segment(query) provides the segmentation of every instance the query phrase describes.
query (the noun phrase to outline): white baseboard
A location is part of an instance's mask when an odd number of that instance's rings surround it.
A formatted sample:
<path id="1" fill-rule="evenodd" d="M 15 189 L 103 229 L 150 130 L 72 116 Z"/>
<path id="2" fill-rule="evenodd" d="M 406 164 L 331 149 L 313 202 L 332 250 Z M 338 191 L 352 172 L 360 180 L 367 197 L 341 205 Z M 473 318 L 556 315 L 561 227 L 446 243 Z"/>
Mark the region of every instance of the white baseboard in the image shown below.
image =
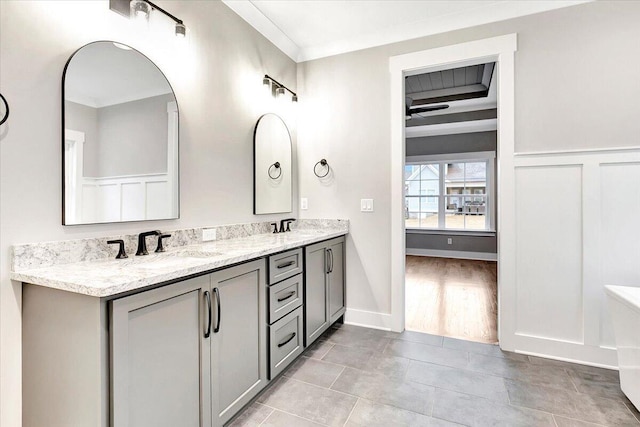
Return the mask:
<path id="1" fill-rule="evenodd" d="M 439 250 L 412 248 L 406 248 L 406 255 L 423 256 L 463 259 L 491 261 L 497 261 L 497 254 L 493 253 L 476 252 L 458 251 Z"/>
<path id="2" fill-rule="evenodd" d="M 610 369 L 618 369 L 617 353 L 616 349 L 602 346 L 593 346 L 572 342 L 528 335 L 520 333 L 516 333 L 514 337 L 515 352 L 535 356 L 557 360 Z"/>
<path id="3" fill-rule="evenodd" d="M 391 315 L 387 313 L 381 313 L 347 308 L 345 315 L 345 323 L 351 325 L 360 326 L 387 331 L 391 331 Z"/>

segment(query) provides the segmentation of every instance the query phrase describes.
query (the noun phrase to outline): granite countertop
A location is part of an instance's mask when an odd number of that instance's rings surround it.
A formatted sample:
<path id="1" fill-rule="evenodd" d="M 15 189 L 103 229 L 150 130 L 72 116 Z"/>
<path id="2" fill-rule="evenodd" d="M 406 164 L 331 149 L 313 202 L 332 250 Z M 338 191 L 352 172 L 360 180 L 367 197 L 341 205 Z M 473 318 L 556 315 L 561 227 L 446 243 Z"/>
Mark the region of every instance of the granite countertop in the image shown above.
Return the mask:
<path id="1" fill-rule="evenodd" d="M 106 297 L 129 291 L 250 260 L 260 258 L 270 254 L 307 245 L 347 234 L 348 228 L 333 228 L 302 229 L 276 234 L 256 234 L 245 237 L 214 241 L 172 248 L 163 253 L 144 256 L 129 255 L 129 258 L 118 260 L 113 258 L 54 265 L 11 272 L 11 280 L 24 282 L 96 297 Z"/>

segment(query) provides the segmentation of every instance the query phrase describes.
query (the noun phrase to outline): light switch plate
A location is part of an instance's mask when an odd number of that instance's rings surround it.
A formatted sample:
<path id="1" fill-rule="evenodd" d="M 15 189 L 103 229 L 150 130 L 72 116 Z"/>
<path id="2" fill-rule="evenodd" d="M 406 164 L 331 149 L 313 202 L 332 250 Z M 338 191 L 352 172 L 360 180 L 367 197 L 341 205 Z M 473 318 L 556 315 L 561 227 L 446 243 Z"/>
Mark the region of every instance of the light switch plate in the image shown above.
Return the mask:
<path id="1" fill-rule="evenodd" d="M 205 228 L 204 230 L 203 228 L 202 238 L 203 242 L 216 240 L 216 228 Z"/>
<path id="2" fill-rule="evenodd" d="M 306 198 L 301 198 L 301 202 L 300 206 L 301 210 L 307 210 L 308 208 L 308 199 Z"/>
<path id="3" fill-rule="evenodd" d="M 374 203 L 373 199 L 361 199 L 361 212 L 373 212 L 374 210 Z"/>

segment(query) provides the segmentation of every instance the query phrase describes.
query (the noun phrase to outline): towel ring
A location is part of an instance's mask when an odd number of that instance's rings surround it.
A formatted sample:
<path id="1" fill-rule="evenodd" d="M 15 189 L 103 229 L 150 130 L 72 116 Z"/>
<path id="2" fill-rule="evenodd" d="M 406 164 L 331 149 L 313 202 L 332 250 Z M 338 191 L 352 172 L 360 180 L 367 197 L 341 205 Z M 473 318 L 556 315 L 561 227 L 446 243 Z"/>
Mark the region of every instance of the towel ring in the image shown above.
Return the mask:
<path id="1" fill-rule="evenodd" d="M 319 178 L 323 178 L 327 176 L 328 175 L 330 171 L 330 167 L 326 159 L 322 159 L 316 163 L 313 170 L 315 175 Z M 326 167 L 326 172 L 322 175 L 318 174 L 317 169 L 318 164 L 319 165 L 323 166 L 321 167 Z"/>
<path id="2" fill-rule="evenodd" d="M 279 178 L 281 176 L 282 172 L 282 170 L 279 162 L 276 162 L 270 166 L 268 170 L 268 174 L 270 178 L 274 180 Z M 273 168 L 279 172 L 278 175 L 274 176 L 273 174 L 275 174 L 275 170 L 272 175 L 272 168 Z"/>
<path id="3" fill-rule="evenodd" d="M 1 94 L 0 93 L 0 98 L 4 104 L 5 106 L 5 110 L 6 110 L 3 118 L 1 119 L 0 120 L 0 125 L 4 124 L 7 120 L 9 116 L 9 106 L 7 101 L 5 97 Z"/>

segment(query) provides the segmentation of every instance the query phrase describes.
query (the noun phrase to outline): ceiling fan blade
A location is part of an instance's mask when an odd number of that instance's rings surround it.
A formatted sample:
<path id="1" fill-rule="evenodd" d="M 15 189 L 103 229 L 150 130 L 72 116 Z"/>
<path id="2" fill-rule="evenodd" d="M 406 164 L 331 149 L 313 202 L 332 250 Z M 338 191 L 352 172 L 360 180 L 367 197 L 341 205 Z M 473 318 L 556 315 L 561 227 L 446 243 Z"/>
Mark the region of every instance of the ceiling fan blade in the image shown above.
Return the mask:
<path id="1" fill-rule="evenodd" d="M 445 104 L 441 105 L 436 105 L 427 107 L 411 108 L 406 108 L 406 115 L 407 117 L 411 117 L 412 115 L 417 114 L 434 111 L 441 110 L 449 108 L 449 105 Z"/>
<path id="2" fill-rule="evenodd" d="M 443 104 L 445 105 L 438 105 L 427 107 L 412 108 L 410 111 L 413 115 L 414 114 L 433 111 L 441 110 L 449 108 L 449 105 Z"/>

